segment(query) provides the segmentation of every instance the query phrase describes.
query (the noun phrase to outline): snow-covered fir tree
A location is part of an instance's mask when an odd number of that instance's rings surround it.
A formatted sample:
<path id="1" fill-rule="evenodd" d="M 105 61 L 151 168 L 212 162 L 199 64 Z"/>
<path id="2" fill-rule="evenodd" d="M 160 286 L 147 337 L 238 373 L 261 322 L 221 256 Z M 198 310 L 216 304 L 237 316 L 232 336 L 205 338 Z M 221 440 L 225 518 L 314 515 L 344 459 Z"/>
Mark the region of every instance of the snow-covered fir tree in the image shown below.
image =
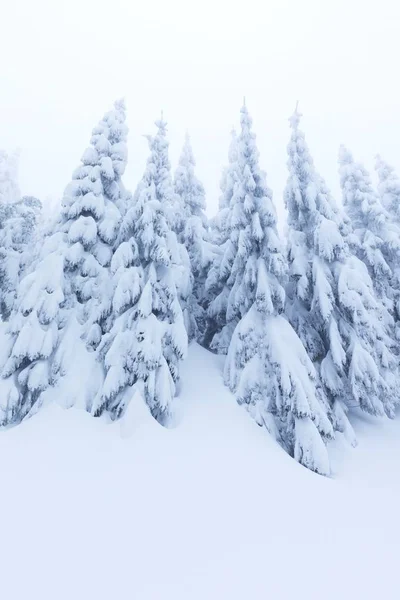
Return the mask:
<path id="1" fill-rule="evenodd" d="M 222 268 L 228 272 L 225 285 L 226 323 L 221 332 L 215 336 L 219 349 L 229 348 L 224 371 L 225 382 L 237 395 L 238 403 L 246 405 L 259 424 L 265 426 L 297 461 L 314 471 L 329 474 L 329 461 L 324 440 L 332 436 L 332 428 L 327 415 L 327 410 L 318 394 L 315 370 L 299 338 L 283 315 L 285 296 L 286 261 L 276 227 L 276 214 L 271 192 L 266 183 L 266 176 L 259 166 L 259 157 L 254 134 L 251 129 L 252 121 L 244 105 L 241 111 L 241 131 L 237 141 L 237 174 L 228 217 L 229 240 L 225 247 Z"/>
<path id="2" fill-rule="evenodd" d="M 378 177 L 378 191 L 383 205 L 398 225 L 400 222 L 400 180 L 393 166 L 388 163 L 378 154 L 376 157 L 375 167 Z"/>
<path id="3" fill-rule="evenodd" d="M 290 121 L 292 132 L 288 148 L 288 165 L 289 175 L 285 191 L 285 200 L 288 211 L 288 226 L 289 277 L 287 313 L 316 368 L 322 385 L 321 393 L 328 399 L 331 410 L 331 418 L 336 429 L 345 433 L 351 443 L 355 442 L 354 434 L 346 416 L 347 406 L 358 406 L 372 414 L 392 413 L 396 401 L 390 382 L 390 370 L 395 368 L 394 356 L 391 351 L 391 340 L 383 317 L 388 318 L 388 314 L 377 300 L 369 274 L 365 266 L 357 257 L 350 254 L 346 240 L 352 236 L 350 224 L 336 205 L 325 183 L 316 171 L 306 143 L 304 134 L 299 128 L 300 114 L 296 110 Z"/>
<path id="4" fill-rule="evenodd" d="M 180 302 L 179 285 L 182 275 L 181 247 L 171 226 L 170 215 L 170 189 L 165 164 L 169 164 L 165 141 L 166 124 L 160 119 L 156 124 L 158 131 L 154 137 L 148 137 L 150 152 L 146 169 L 135 196 L 134 204 L 128 211 L 123 220 L 119 245 L 114 254 L 111 266 L 114 286 L 113 310 L 117 317 L 111 331 L 104 337 L 99 350 L 100 359 L 104 361 L 105 375 L 104 385 L 93 407 L 93 414 L 98 415 L 107 410 L 115 417 L 120 416 L 131 398 L 143 397 L 151 413 L 161 424 L 168 425 L 179 380 L 180 363 L 186 353 L 188 341 Z"/>
<path id="5" fill-rule="evenodd" d="M 190 260 L 191 280 L 191 292 L 186 303 L 184 314 L 189 339 L 203 340 L 206 324 L 206 315 L 205 308 L 207 304 L 207 295 L 205 289 L 205 282 L 208 271 L 217 253 L 216 247 L 209 242 L 208 221 L 205 211 L 206 204 L 204 187 L 195 174 L 195 161 L 189 136 L 187 133 L 175 175 L 174 184 L 176 194 L 180 197 L 182 204 L 183 223 L 178 235 L 178 239 L 186 249 Z"/>
<path id="6" fill-rule="evenodd" d="M 91 143 L 83 155 L 82 160 L 64 194 L 61 213 L 53 235 L 48 237 L 34 268 L 21 282 L 14 310 L 11 316 L 3 349 L 2 378 L 12 378 L 14 384 L 9 395 L 3 422 L 18 422 L 31 412 L 43 391 L 65 373 L 68 360 L 82 332 L 88 345 L 95 347 L 100 341 L 103 332 L 107 330 L 111 309 L 111 287 L 109 269 L 121 218 L 119 207 L 124 202 L 124 191 L 121 180 L 127 160 L 125 113 L 124 103 L 120 101 L 103 118 L 92 133 Z M 76 316 L 81 327 L 73 328 Z M 67 333 L 72 330 L 75 337 L 71 339 Z"/>
<path id="7" fill-rule="evenodd" d="M 41 211 L 41 202 L 33 197 L 21 196 L 18 185 L 17 176 L 17 154 L 10 156 L 3 152 L 0 155 L 0 314 L 3 320 L 7 320 L 13 307 L 20 278 L 32 259 L 34 252 L 34 243 L 38 219 Z"/>
<path id="8" fill-rule="evenodd" d="M 219 200 L 218 212 L 211 221 L 211 240 L 217 245 L 221 246 L 228 239 L 228 233 L 226 227 L 227 217 L 236 179 L 237 159 L 237 135 L 236 130 L 232 127 L 231 138 L 228 154 L 228 165 L 223 169 L 220 184 L 221 193 Z"/>
<path id="9" fill-rule="evenodd" d="M 155 162 L 154 167 L 155 171 L 154 176 L 154 184 L 157 189 L 157 193 L 163 197 L 164 209 L 168 222 L 170 228 L 177 233 L 181 231 L 184 225 L 183 204 L 179 195 L 175 192 L 174 185 L 171 173 L 171 166 L 169 158 L 169 143 L 167 137 L 167 123 L 164 118 L 163 113 L 161 113 L 161 118 L 156 121 L 157 125 L 157 132 L 155 136 L 146 136 L 147 140 L 156 148 L 157 153 L 154 157 Z M 141 186 L 146 187 L 145 178 L 143 178 L 135 193 L 135 199 L 141 192 Z"/>
<path id="10" fill-rule="evenodd" d="M 226 319 L 228 291 L 227 282 L 229 275 L 229 263 L 226 262 L 229 255 L 229 249 L 231 245 L 230 236 L 230 218 L 231 204 L 236 184 L 239 180 L 238 167 L 237 131 L 233 128 L 231 132 L 231 139 L 228 154 L 228 164 L 223 170 L 220 184 L 221 194 L 219 200 L 219 210 L 216 216 L 211 220 L 211 239 L 218 250 L 208 273 L 205 284 L 205 289 L 207 296 L 207 319 L 206 332 L 204 338 L 204 345 L 222 353 L 227 353 L 230 338 L 229 334 L 226 340 L 220 339 L 219 335 L 227 323 Z"/>
<path id="11" fill-rule="evenodd" d="M 19 153 L 15 152 L 9 154 L 3 150 L 0 150 L 0 204 L 14 203 L 20 200 L 21 196 L 18 184 L 18 171 Z"/>
<path id="12" fill-rule="evenodd" d="M 114 109 L 106 113 L 92 133 L 91 144 L 83 154 L 82 163 L 75 171 L 71 182 L 65 190 L 62 206 L 60 230 L 66 233 L 69 247 L 65 257 L 65 267 L 72 279 L 74 292 L 80 306 L 78 318 L 84 324 L 85 336 L 88 347 L 96 348 L 100 341 L 102 334 L 110 328 L 112 289 L 110 282 L 109 269 L 121 222 L 122 214 L 126 208 L 126 192 L 121 180 L 127 161 L 127 130 L 124 100 L 115 102 Z"/>
<path id="13" fill-rule="evenodd" d="M 400 228 L 389 216 L 372 185 L 369 174 L 362 164 L 356 162 L 351 153 L 342 145 L 339 152 L 339 167 L 340 179 L 343 197 L 343 204 L 353 226 L 355 235 L 349 238 L 349 242 L 354 252 L 368 267 L 379 297 L 391 314 L 395 316 L 395 309 L 400 293 L 399 279 L 396 273 L 400 257 Z"/>

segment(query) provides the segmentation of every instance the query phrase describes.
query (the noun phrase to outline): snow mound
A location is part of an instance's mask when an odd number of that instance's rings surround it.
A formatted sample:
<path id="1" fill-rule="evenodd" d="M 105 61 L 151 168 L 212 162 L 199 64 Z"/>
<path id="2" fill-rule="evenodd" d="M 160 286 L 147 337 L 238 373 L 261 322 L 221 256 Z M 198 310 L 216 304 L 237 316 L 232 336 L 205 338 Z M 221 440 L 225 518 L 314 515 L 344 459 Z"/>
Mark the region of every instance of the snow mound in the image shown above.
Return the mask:
<path id="1" fill-rule="evenodd" d="M 143 410 L 144 402 L 133 398 L 127 424 L 111 423 L 74 408 L 67 411 L 55 403 L 47 405 L 31 419 L 0 434 L 1 477 L 0 512 L 3 516 L 0 540 L 0 563 L 2 567 L 2 596 L 8 600 L 76 600 L 122 598 L 142 600 L 253 600 L 278 599 L 397 598 L 397 553 L 400 528 L 395 515 L 400 499 L 400 478 L 397 466 L 400 458 L 400 421 L 356 418 L 359 446 L 353 450 L 338 443 L 331 449 L 336 479 L 317 476 L 294 461 L 269 437 L 265 429 L 258 427 L 223 385 L 221 359 L 193 344 L 182 369 L 182 391 L 176 407 L 180 427 L 164 429 Z"/>

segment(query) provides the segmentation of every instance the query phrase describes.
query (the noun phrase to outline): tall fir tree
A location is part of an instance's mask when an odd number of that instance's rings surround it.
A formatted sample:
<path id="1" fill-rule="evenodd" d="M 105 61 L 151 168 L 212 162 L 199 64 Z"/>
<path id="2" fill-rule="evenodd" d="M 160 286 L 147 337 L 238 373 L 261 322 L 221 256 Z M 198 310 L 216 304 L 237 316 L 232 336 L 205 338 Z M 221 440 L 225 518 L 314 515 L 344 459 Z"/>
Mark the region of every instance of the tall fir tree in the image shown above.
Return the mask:
<path id="1" fill-rule="evenodd" d="M 314 369 L 299 338 L 283 315 L 285 299 L 286 262 L 276 226 L 276 214 L 271 192 L 266 183 L 266 176 L 259 166 L 259 157 L 254 134 L 251 129 L 252 121 L 244 105 L 241 111 L 241 131 L 237 141 L 237 176 L 229 209 L 228 221 L 229 239 L 226 245 L 222 265 L 229 273 L 225 283 L 226 297 L 226 324 L 220 333 L 215 336 L 217 343 L 229 346 L 224 373 L 225 382 L 237 396 L 238 402 L 245 405 L 260 425 L 264 425 L 293 457 L 306 467 L 323 474 L 329 474 L 329 462 L 324 439 L 332 437 L 332 429 L 326 410 L 318 394 Z"/>
<path id="2" fill-rule="evenodd" d="M 237 134 L 235 128 L 231 129 L 231 139 L 228 152 L 228 165 L 223 169 L 220 184 L 221 195 L 219 196 L 218 211 L 216 215 L 211 221 L 211 239 L 216 245 L 221 246 L 228 239 L 228 233 L 226 227 L 226 222 L 230 204 L 234 189 L 234 185 L 237 178 L 236 172 L 237 166 Z"/>
<path id="3" fill-rule="evenodd" d="M 134 204 L 127 212 L 123 220 L 119 245 L 112 258 L 113 289 L 113 311 L 117 316 L 110 332 L 104 337 L 99 349 L 99 357 L 104 362 L 105 374 L 104 385 L 93 407 L 94 414 L 98 415 L 107 409 L 115 418 L 121 415 L 132 397 L 137 397 L 136 391 L 142 396 L 155 419 L 164 425 L 168 425 L 173 411 L 173 402 L 179 380 L 180 363 L 187 350 L 187 336 L 180 302 L 179 285 L 182 276 L 181 247 L 171 226 L 170 200 L 171 188 L 167 171 L 169 163 L 165 121 L 156 121 L 157 133 L 154 137 L 148 137 L 150 152 L 146 169 L 137 191 Z"/>
<path id="4" fill-rule="evenodd" d="M 376 157 L 375 167 L 378 177 L 378 191 L 383 205 L 398 225 L 400 222 L 400 179 L 393 166 L 388 163 L 378 154 Z"/>
<path id="5" fill-rule="evenodd" d="M 0 315 L 3 320 L 8 320 L 15 302 L 18 285 L 23 273 L 32 261 L 34 255 L 37 226 L 41 210 L 41 202 L 33 197 L 21 196 L 18 184 L 18 154 L 9 155 L 4 152 L 0 152 Z"/>
<path id="6" fill-rule="evenodd" d="M 18 174 L 19 152 L 15 151 L 11 155 L 3 150 L 0 150 L 0 204 L 12 204 L 19 201 L 21 199 L 21 195 L 18 183 Z"/>
<path id="7" fill-rule="evenodd" d="M 211 238 L 215 246 L 219 249 L 208 273 L 205 284 L 205 288 L 208 300 L 207 307 L 207 325 L 205 337 L 205 345 L 215 351 L 226 354 L 229 346 L 230 337 L 233 331 L 232 327 L 228 328 L 222 333 L 227 324 L 227 302 L 229 290 L 228 281 L 230 270 L 229 264 L 234 258 L 229 258 L 231 246 L 230 234 L 231 232 L 230 225 L 231 205 L 235 191 L 235 187 L 239 179 L 238 149 L 237 131 L 233 128 L 231 132 L 231 139 L 228 154 L 228 166 L 223 169 L 220 185 L 221 193 L 219 200 L 219 211 L 212 221 L 211 226 Z"/>
<path id="8" fill-rule="evenodd" d="M 124 191 L 121 181 L 127 158 L 126 142 L 127 132 L 124 103 L 120 101 L 104 117 L 93 131 L 90 145 L 84 153 L 81 164 L 74 173 L 72 181 L 66 188 L 62 204 L 62 210 L 53 234 L 47 238 L 34 269 L 21 282 L 15 308 L 10 319 L 3 355 L 2 378 L 12 378 L 14 384 L 10 390 L 3 422 L 18 422 L 31 413 L 44 390 L 65 374 L 68 358 L 79 340 L 67 338 L 71 323 L 77 317 L 81 331 L 89 346 L 96 346 L 106 330 L 111 308 L 109 279 L 108 272 L 121 219 L 118 205 L 123 202 Z"/>
<path id="9" fill-rule="evenodd" d="M 205 282 L 208 271 L 217 253 L 216 247 L 209 241 L 208 220 L 205 211 L 206 204 L 204 187 L 195 174 L 195 161 L 189 136 L 187 133 L 175 176 L 174 183 L 175 191 L 181 200 L 184 219 L 178 238 L 186 249 L 189 257 L 191 274 L 190 281 L 191 291 L 187 301 L 184 313 L 189 339 L 195 339 L 203 342 L 206 324 L 206 315 L 205 308 L 207 304 L 207 296 L 205 288 Z"/>
<path id="10" fill-rule="evenodd" d="M 355 443 L 355 437 L 346 415 L 349 406 L 358 406 L 373 414 L 392 413 L 394 402 L 393 394 L 389 393 L 387 398 L 383 397 L 389 390 L 385 379 L 390 379 L 388 366 L 394 367 L 388 332 L 381 319 L 385 312 L 375 296 L 371 279 L 364 264 L 350 253 L 347 240 L 352 238 L 351 225 L 336 205 L 325 183 L 316 171 L 303 134 L 299 129 L 300 115 L 296 110 L 290 121 L 292 132 L 288 148 L 288 180 L 285 191 L 285 201 L 288 212 L 288 240 L 289 274 L 287 313 L 316 368 L 323 387 L 321 391 L 329 402 L 334 428 L 345 433 L 351 443 Z"/>
<path id="11" fill-rule="evenodd" d="M 351 153 L 342 145 L 339 152 L 339 167 L 340 179 L 343 197 L 343 204 L 352 224 L 355 234 L 348 240 L 354 252 L 367 266 L 380 299 L 393 317 L 400 292 L 399 282 L 394 275 L 400 254 L 400 228 L 390 218 L 372 185 L 369 174 L 361 163 L 356 162 Z"/>
<path id="12" fill-rule="evenodd" d="M 95 348 L 100 343 L 101 337 L 111 326 L 111 304 L 112 288 L 110 284 L 109 269 L 121 222 L 121 213 L 125 211 L 126 192 L 121 179 L 126 167 L 127 157 L 127 130 L 124 100 L 116 101 L 113 111 L 108 111 L 93 132 L 90 145 L 82 156 L 82 165 L 75 170 L 72 181 L 65 190 L 62 207 L 60 230 L 66 234 L 69 247 L 65 256 L 65 268 L 70 274 L 74 291 L 80 308 L 78 318 L 84 326 L 84 334 L 88 347 Z"/>

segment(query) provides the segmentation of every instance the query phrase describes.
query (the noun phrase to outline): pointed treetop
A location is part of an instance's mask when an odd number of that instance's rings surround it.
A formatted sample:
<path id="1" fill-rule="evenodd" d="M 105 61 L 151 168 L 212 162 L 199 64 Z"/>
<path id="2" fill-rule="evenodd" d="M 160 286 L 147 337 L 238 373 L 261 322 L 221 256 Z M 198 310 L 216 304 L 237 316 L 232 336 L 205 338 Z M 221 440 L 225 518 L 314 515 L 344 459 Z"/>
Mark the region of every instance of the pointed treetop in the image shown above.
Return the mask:
<path id="1" fill-rule="evenodd" d="M 379 153 L 375 157 L 375 169 L 378 175 L 379 181 L 382 182 L 390 178 L 397 178 L 394 167 L 390 164 L 385 161 Z"/>
<path id="2" fill-rule="evenodd" d="M 240 121 L 242 133 L 243 133 L 243 130 L 250 130 L 252 126 L 252 119 L 249 113 L 246 105 L 243 105 L 240 112 Z"/>
<path id="3" fill-rule="evenodd" d="M 301 118 L 303 115 L 299 112 L 298 107 L 299 102 L 297 100 L 295 110 L 294 112 L 289 119 L 290 127 L 293 129 L 297 129 L 300 122 Z"/>
<path id="4" fill-rule="evenodd" d="M 190 138 L 190 136 L 187 130 L 186 131 L 185 138 L 181 154 L 179 160 L 179 164 L 182 165 L 192 164 L 194 167 L 196 163 L 193 154 Z"/>
<path id="5" fill-rule="evenodd" d="M 164 119 L 164 113 L 162 109 L 161 112 L 160 119 L 155 120 L 155 124 L 159 130 L 159 134 L 160 133 L 164 136 L 166 135 L 167 127 L 167 123 Z"/>
<path id="6" fill-rule="evenodd" d="M 339 163 L 342 164 L 348 164 L 353 162 L 353 157 L 351 152 L 347 149 L 345 145 L 341 144 L 339 148 Z"/>
<path id="7" fill-rule="evenodd" d="M 114 102 L 114 106 L 116 110 L 120 110 L 125 111 L 126 109 L 126 105 L 125 98 L 121 97 L 123 98 L 118 99 Z"/>

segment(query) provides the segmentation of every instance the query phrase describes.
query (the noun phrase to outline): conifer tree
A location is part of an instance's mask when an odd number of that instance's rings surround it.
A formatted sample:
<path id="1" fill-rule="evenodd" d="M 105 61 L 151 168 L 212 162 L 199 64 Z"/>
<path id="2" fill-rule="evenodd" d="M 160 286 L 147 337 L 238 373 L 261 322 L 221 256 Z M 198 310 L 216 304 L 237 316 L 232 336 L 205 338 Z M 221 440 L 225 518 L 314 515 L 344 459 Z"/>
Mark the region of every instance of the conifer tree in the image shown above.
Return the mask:
<path id="1" fill-rule="evenodd" d="M 206 317 L 205 308 L 207 304 L 207 295 L 205 289 L 205 282 L 208 271 L 215 257 L 217 250 L 208 240 L 208 220 L 205 213 L 205 196 L 204 187 L 195 175 L 195 161 L 189 137 L 187 133 L 175 177 L 174 188 L 181 200 L 184 219 L 178 238 L 186 249 L 190 261 L 191 281 L 191 291 L 186 304 L 184 313 L 189 339 L 203 340 L 206 324 Z"/>
<path id="2" fill-rule="evenodd" d="M 237 137 L 236 130 L 233 128 L 231 132 L 231 139 L 228 154 L 228 164 L 223 170 L 220 185 L 221 194 L 219 198 L 219 209 L 217 214 L 211 222 L 212 229 L 211 230 L 212 240 L 215 244 L 220 246 L 227 240 L 228 234 L 226 227 L 226 223 L 227 217 L 236 179 L 237 159 Z"/>
<path id="3" fill-rule="evenodd" d="M 9 322 L 6 344 L 3 349 L 2 378 L 13 378 L 14 384 L 7 401 L 7 407 L 3 422 L 18 422 L 31 412 L 45 389 L 66 372 L 65 358 L 79 339 L 65 338 L 77 317 L 89 345 L 97 346 L 106 328 L 111 308 L 108 271 L 120 222 L 119 204 L 124 199 L 121 179 L 126 163 L 126 141 L 125 108 L 123 102 L 117 102 L 114 109 L 106 114 L 92 133 L 91 144 L 84 153 L 81 166 L 74 172 L 72 181 L 66 188 L 62 204 L 62 210 L 53 235 L 48 237 L 34 268 L 21 282 L 15 307 Z"/>
<path id="4" fill-rule="evenodd" d="M 289 276 L 287 313 L 317 370 L 322 386 L 321 392 L 327 399 L 331 408 L 331 416 L 335 429 L 344 432 L 351 442 L 355 444 L 355 437 L 346 415 L 348 406 L 358 406 L 373 414 L 392 413 L 394 402 L 393 394 L 389 393 L 387 398 L 383 397 L 389 390 L 384 377 L 388 374 L 384 361 L 393 366 L 389 335 L 381 319 L 384 310 L 376 299 L 371 280 L 364 264 L 349 252 L 347 240 L 352 237 L 350 224 L 337 207 L 325 183 L 316 171 L 303 134 L 299 128 L 300 115 L 296 110 L 290 121 L 292 133 L 288 149 L 288 163 L 289 175 L 285 193 L 285 200 L 288 211 L 288 224 Z"/>
<path id="5" fill-rule="evenodd" d="M 114 254 L 111 267 L 115 292 L 113 298 L 113 310 L 117 317 L 111 331 L 104 337 L 99 349 L 99 357 L 104 361 L 105 373 L 104 385 L 93 407 L 94 414 L 99 415 L 106 409 L 115 417 L 120 416 L 131 398 L 139 391 L 155 419 L 165 426 L 170 422 L 173 400 L 177 390 L 180 363 L 186 352 L 187 338 L 179 296 L 178 285 L 182 268 L 180 246 L 169 219 L 170 197 L 171 189 L 167 173 L 168 157 L 166 137 L 166 123 L 162 120 L 156 121 L 157 133 L 154 137 L 148 137 L 150 152 L 145 172 L 136 192 L 134 205 L 129 209 L 123 220 L 119 245 Z"/>
<path id="6" fill-rule="evenodd" d="M 17 152 L 10 154 L 0 149 L 0 204 L 12 204 L 19 201 L 22 198 L 18 184 L 18 171 L 19 153 Z"/>
<path id="7" fill-rule="evenodd" d="M 73 289 L 79 304 L 78 318 L 84 326 L 84 333 L 88 347 L 96 348 L 102 336 L 110 327 L 112 289 L 110 285 L 109 268 L 121 221 L 121 213 L 125 208 L 126 193 L 121 180 L 127 162 L 127 130 L 124 100 L 116 102 L 113 110 L 107 112 L 93 132 L 90 145 L 82 156 L 82 165 L 75 170 L 71 183 L 67 187 L 64 194 L 60 226 L 60 230 L 66 233 L 68 248 L 65 257 L 65 268 L 72 278 Z"/>
<path id="8" fill-rule="evenodd" d="M 352 155 L 345 147 L 341 146 L 339 154 L 339 169 L 341 185 L 343 196 L 343 204 L 353 226 L 355 235 L 348 239 L 354 252 L 367 266 L 379 297 L 390 313 L 394 316 L 395 305 L 399 297 L 400 289 L 394 273 L 400 254 L 400 228 L 390 218 L 373 187 L 368 173 L 362 164 L 355 162 Z"/>
<path id="9" fill-rule="evenodd" d="M 40 201 L 32 197 L 21 197 L 17 179 L 17 164 L 18 158 L 17 154 L 10 156 L 0 151 L 0 314 L 3 320 L 8 320 L 15 301 L 18 285 L 23 272 L 30 264 L 34 250 L 35 237 L 37 224 L 41 209 Z"/>
<path id="10" fill-rule="evenodd" d="M 329 462 L 324 440 L 332 436 L 332 429 L 324 406 L 318 395 L 314 368 L 300 340 L 286 319 L 282 316 L 285 300 L 286 263 L 276 226 L 276 214 L 271 192 L 266 183 L 266 175 L 260 168 L 255 136 L 251 129 L 252 121 L 244 105 L 241 111 L 241 132 L 238 138 L 238 175 L 230 205 L 228 224 L 230 234 L 223 261 L 230 274 L 226 281 L 227 299 L 226 324 L 218 338 L 229 345 L 224 374 L 225 382 L 237 395 L 238 403 L 246 405 L 259 424 L 267 427 L 295 459 L 310 469 L 323 474 L 329 474 Z"/>
<path id="11" fill-rule="evenodd" d="M 236 184 L 239 180 L 238 169 L 238 159 L 237 136 L 235 129 L 231 130 L 231 140 L 228 153 L 228 165 L 223 171 L 220 184 L 221 194 L 219 200 L 219 211 L 212 221 L 211 226 L 211 239 L 217 249 L 216 255 L 206 278 L 205 287 L 207 298 L 207 325 L 204 340 L 205 346 L 222 353 L 227 353 L 230 337 L 220 340 L 219 336 L 227 323 L 226 319 L 228 291 L 227 282 L 229 274 L 229 263 L 228 259 L 230 246 L 230 208 Z"/>
<path id="12" fill-rule="evenodd" d="M 383 205 L 398 225 L 400 222 L 400 179 L 392 166 L 382 159 L 381 155 L 377 155 L 376 158 L 375 167 L 378 177 L 378 192 Z"/>

